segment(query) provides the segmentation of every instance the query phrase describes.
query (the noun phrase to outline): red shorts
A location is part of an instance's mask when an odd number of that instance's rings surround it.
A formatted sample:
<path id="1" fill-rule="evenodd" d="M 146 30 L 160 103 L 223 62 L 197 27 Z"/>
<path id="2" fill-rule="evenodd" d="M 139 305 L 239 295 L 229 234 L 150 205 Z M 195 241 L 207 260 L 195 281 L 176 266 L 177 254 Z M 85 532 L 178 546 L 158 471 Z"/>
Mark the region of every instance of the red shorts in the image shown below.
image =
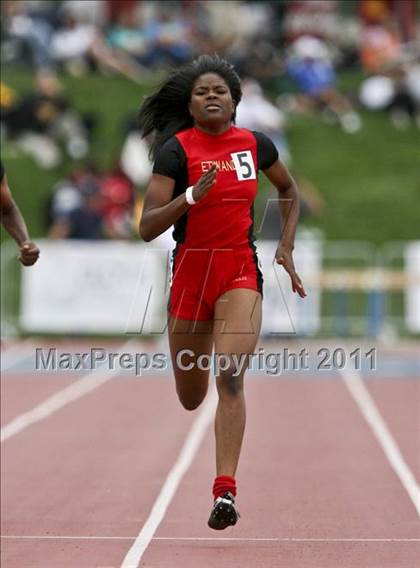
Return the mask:
<path id="1" fill-rule="evenodd" d="M 173 277 L 168 308 L 170 314 L 174 317 L 193 321 L 213 319 L 215 304 L 219 297 L 229 290 L 240 288 L 252 289 L 262 294 L 262 286 L 263 280 L 255 250 L 249 245 L 240 248 L 230 249 L 187 249 L 181 244 L 176 247 L 173 256 L 173 264 L 172 271 Z"/>

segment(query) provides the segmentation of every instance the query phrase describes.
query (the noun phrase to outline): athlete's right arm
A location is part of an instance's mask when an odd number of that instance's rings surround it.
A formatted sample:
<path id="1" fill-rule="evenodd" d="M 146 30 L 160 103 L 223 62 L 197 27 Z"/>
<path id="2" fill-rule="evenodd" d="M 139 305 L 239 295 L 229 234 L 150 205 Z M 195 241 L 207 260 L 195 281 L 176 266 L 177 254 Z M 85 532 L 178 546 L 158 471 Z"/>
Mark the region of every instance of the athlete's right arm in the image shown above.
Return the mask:
<path id="1" fill-rule="evenodd" d="M 165 231 L 178 220 L 181 216 L 187 212 L 192 205 L 187 203 L 185 193 L 181 194 L 174 199 L 172 199 L 175 183 L 174 179 L 156 173 L 153 174 L 148 186 L 146 192 L 142 216 L 140 221 L 139 232 L 143 240 L 147 241 L 151 241 Z M 216 169 L 214 165 L 213 167 L 203 174 L 193 188 L 193 197 L 196 202 L 203 198 L 210 190 L 214 183 L 216 178 Z"/>

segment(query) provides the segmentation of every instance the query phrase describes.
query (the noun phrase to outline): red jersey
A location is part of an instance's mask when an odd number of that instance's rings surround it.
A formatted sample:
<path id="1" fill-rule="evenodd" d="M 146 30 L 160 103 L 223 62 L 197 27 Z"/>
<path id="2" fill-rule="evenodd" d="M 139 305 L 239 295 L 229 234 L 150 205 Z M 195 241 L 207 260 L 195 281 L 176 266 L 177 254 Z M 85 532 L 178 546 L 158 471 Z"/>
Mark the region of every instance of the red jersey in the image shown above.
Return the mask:
<path id="1" fill-rule="evenodd" d="M 240 247 L 249 244 L 253 249 L 253 203 L 257 194 L 258 182 L 258 170 L 269 168 L 278 158 L 277 150 L 271 141 L 263 134 L 232 126 L 221 135 L 208 134 L 194 127 L 180 132 L 166 142 L 159 151 L 154 166 L 153 172 L 175 179 L 174 198 L 184 192 L 188 186 L 194 185 L 204 173 L 215 163 L 217 168 L 216 182 L 207 195 L 191 208 L 175 224 L 174 238 L 179 244 L 183 243 L 186 248 L 229 249 Z"/>

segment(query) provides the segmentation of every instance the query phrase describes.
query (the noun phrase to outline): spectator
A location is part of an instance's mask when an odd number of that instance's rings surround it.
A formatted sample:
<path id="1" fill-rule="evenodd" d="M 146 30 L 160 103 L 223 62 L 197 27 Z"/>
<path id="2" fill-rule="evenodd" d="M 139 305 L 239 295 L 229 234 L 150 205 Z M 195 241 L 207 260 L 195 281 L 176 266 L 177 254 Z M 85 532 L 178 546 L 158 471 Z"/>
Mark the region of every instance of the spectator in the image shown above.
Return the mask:
<path id="1" fill-rule="evenodd" d="M 129 179 L 119 168 L 101 178 L 100 183 L 101 192 L 103 199 L 103 217 L 104 229 L 108 238 L 121 239 L 129 239 L 132 235 L 132 221 L 134 197 L 134 190 L 132 182 Z"/>
<path id="2" fill-rule="evenodd" d="M 59 10 L 64 11 L 67 13 L 71 13 L 74 18 L 79 22 L 83 22 L 94 26 L 99 29 L 103 28 L 107 22 L 108 12 L 106 4 L 103 0 L 64 0 L 61 4 Z"/>
<path id="3" fill-rule="evenodd" d="M 103 214 L 103 198 L 99 191 L 92 187 L 86 186 L 81 192 L 81 200 L 79 205 L 71 210 L 67 215 L 57 218 L 49 232 L 49 237 L 55 239 L 75 239 L 96 240 L 104 237 Z"/>
<path id="4" fill-rule="evenodd" d="M 420 128 L 420 65 L 414 61 L 407 60 L 405 63 L 402 59 L 386 70 L 388 72 L 366 78 L 361 84 L 359 91 L 359 97 L 362 104 L 371 111 L 385 111 L 389 113 L 391 121 L 396 128 L 401 129 L 408 128 L 412 122 L 416 123 Z"/>
<path id="5" fill-rule="evenodd" d="M 53 238 L 111 238 L 126 239 L 132 237 L 132 224 L 134 193 L 133 184 L 119 168 L 107 174 L 99 174 L 96 165 L 92 162 L 88 162 L 83 168 L 72 173 L 69 180 L 65 180 L 56 185 L 48 206 L 49 212 L 49 235 Z"/>
<path id="6" fill-rule="evenodd" d="M 292 44 L 286 67 L 288 73 L 298 86 L 301 94 L 297 98 L 297 109 L 302 111 L 315 110 L 321 109 L 328 112 L 333 118 L 338 120 L 345 132 L 352 133 L 357 132 L 361 127 L 361 120 L 358 114 L 354 111 L 350 102 L 343 94 L 338 91 L 335 85 L 335 72 L 329 56 L 327 46 L 317 38 L 308 36 L 302 36 Z"/>
<path id="7" fill-rule="evenodd" d="M 63 5 L 61 27 L 54 33 L 51 42 L 51 52 L 54 60 L 75 75 L 81 74 L 87 71 L 91 62 L 102 65 L 124 75 L 135 82 L 139 82 L 144 71 L 135 61 L 122 52 L 117 51 L 108 46 L 99 28 L 91 23 L 77 20 L 73 11 L 72 2 Z"/>
<path id="8" fill-rule="evenodd" d="M 138 13 L 129 6 L 124 9 L 118 10 L 115 15 L 115 22 L 110 28 L 107 35 L 107 40 L 110 46 L 124 51 L 139 63 L 143 64 L 148 63 L 151 46 L 150 40 L 145 31 L 144 27 L 139 21 Z"/>
<path id="9" fill-rule="evenodd" d="M 47 225 L 50 231 L 52 226 L 56 224 L 57 222 L 67 218 L 71 212 L 80 207 L 82 202 L 82 198 L 80 190 L 74 181 L 68 180 L 62 180 L 54 186 L 52 194 L 48 200 L 47 205 Z"/>
<path id="10" fill-rule="evenodd" d="M 391 21 L 384 22 L 365 26 L 362 33 L 360 51 L 360 60 L 364 69 L 367 73 L 378 74 L 382 72 L 386 66 L 393 63 L 400 57 L 402 50 L 402 45 L 397 26 Z"/>
<path id="11" fill-rule="evenodd" d="M 62 86 L 54 74 L 49 71 L 42 71 L 37 74 L 35 81 L 35 90 L 2 114 L 2 124 L 5 128 L 7 136 L 15 139 L 19 147 L 33 157 L 39 166 L 47 169 L 55 167 L 61 162 L 62 158 L 60 143 L 64 143 L 68 155 L 73 159 L 80 159 L 86 156 L 89 149 L 88 134 L 81 117 L 71 106 L 62 93 Z"/>
<path id="12" fill-rule="evenodd" d="M 47 11 L 37 10 L 30 10 L 28 3 L 21 1 L 13 1 L 9 0 L 3 3 L 4 26 L 2 26 L 5 36 L 2 46 L 2 50 L 6 55 L 6 57 L 20 52 L 22 46 L 29 49 L 33 65 L 39 70 L 51 68 L 50 43 L 53 31 L 53 27 L 49 17 L 50 13 L 49 3 L 47 6 Z"/>
<path id="13" fill-rule="evenodd" d="M 100 176 L 95 163 L 89 160 L 83 167 L 72 172 L 68 179 L 63 180 L 56 184 L 48 204 L 48 223 L 50 235 L 54 236 L 62 233 L 62 227 L 69 225 L 71 217 L 77 210 L 83 209 L 86 195 L 100 195 Z"/>
<path id="14" fill-rule="evenodd" d="M 186 19 L 181 16 L 168 9 L 168 4 L 167 2 L 158 8 L 155 18 L 151 19 L 144 27 L 144 33 L 146 38 L 150 44 L 150 50 L 147 57 L 143 57 L 143 61 L 147 66 L 160 67 L 170 65 L 178 65 L 187 62 L 194 54 L 192 43 L 192 32 Z"/>

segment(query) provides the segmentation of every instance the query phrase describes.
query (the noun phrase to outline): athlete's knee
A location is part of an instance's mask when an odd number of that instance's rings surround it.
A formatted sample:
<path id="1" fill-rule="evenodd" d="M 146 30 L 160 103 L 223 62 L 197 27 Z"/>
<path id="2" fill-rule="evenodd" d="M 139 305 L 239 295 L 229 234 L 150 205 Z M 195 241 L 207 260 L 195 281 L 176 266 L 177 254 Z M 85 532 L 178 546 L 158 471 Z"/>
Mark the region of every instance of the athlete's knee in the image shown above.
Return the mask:
<path id="1" fill-rule="evenodd" d="M 225 369 L 221 369 L 217 378 L 217 384 L 219 395 L 225 395 L 235 397 L 243 393 L 243 373 L 239 373 L 235 365 L 232 363 Z"/>
<path id="2" fill-rule="evenodd" d="M 183 392 L 178 389 L 177 392 L 179 400 L 185 410 L 192 411 L 199 407 L 203 401 L 206 395 L 207 389 L 201 392 L 192 394 Z"/>
<path id="3" fill-rule="evenodd" d="M 182 405 L 185 410 L 192 411 L 198 408 L 200 405 L 202 401 L 203 400 L 192 400 L 186 399 L 188 400 L 180 399 L 180 401 Z"/>

